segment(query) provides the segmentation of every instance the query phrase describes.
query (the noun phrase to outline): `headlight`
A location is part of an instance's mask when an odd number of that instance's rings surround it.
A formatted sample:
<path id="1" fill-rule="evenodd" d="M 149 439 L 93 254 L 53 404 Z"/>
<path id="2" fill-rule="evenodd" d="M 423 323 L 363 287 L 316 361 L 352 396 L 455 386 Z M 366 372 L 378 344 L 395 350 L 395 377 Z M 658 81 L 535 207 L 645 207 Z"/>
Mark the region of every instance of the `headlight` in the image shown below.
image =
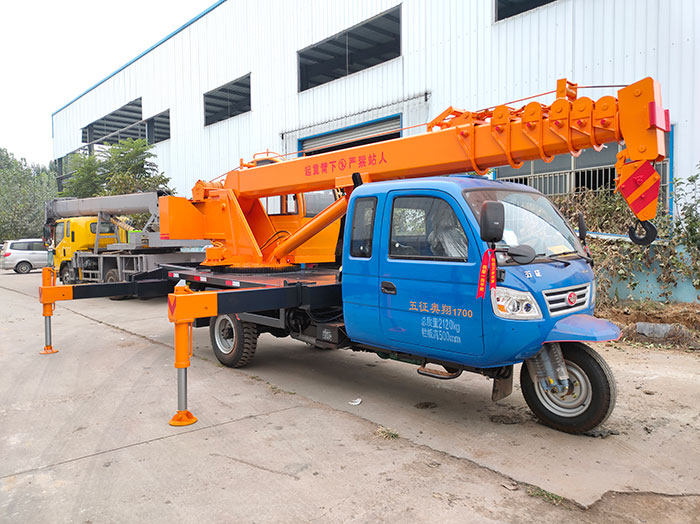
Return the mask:
<path id="1" fill-rule="evenodd" d="M 592 282 L 591 287 L 591 298 L 589 303 L 591 306 L 595 306 L 596 294 L 596 281 L 595 278 Z"/>
<path id="2" fill-rule="evenodd" d="M 492 293 L 492 299 L 491 301 L 494 314 L 498 317 L 512 319 L 541 319 L 542 315 L 536 302 L 533 297 L 529 292 L 517 291 L 509 288 L 501 287 L 497 287 Z"/>

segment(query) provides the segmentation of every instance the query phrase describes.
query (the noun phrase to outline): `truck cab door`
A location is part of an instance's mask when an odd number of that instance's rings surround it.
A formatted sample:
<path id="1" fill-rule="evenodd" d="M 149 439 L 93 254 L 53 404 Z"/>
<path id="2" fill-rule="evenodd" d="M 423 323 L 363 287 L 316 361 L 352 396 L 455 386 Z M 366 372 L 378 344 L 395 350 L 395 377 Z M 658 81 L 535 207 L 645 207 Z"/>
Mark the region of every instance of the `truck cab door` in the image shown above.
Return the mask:
<path id="1" fill-rule="evenodd" d="M 381 224 L 381 214 L 384 196 L 380 195 L 363 197 L 353 199 L 347 215 L 344 242 L 344 253 L 342 271 L 342 292 L 345 327 L 349 337 L 355 342 L 375 345 L 382 336 L 379 318 L 378 299 L 379 292 L 378 277 L 380 252 L 379 243 Z"/>
<path id="2" fill-rule="evenodd" d="M 379 277 L 379 307 L 381 327 L 384 338 L 397 350 L 453 362 L 470 363 L 470 357 L 484 354 L 482 318 L 483 300 L 476 300 L 479 266 L 480 262 L 476 239 L 463 210 L 453 196 L 441 191 L 398 190 L 388 193 L 382 219 Z"/>
<path id="3" fill-rule="evenodd" d="M 71 246 L 70 238 L 71 234 L 70 220 L 59 220 L 56 224 L 54 235 L 54 268 L 59 269 L 64 261 L 69 260 L 73 254 L 73 250 Z"/>

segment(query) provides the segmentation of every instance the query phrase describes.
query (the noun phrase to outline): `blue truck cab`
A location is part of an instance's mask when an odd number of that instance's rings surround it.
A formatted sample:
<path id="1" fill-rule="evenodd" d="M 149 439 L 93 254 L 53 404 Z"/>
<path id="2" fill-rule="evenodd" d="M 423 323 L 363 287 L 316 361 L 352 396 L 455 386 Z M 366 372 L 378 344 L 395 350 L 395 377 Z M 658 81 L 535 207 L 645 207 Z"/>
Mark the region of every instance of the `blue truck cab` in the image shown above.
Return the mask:
<path id="1" fill-rule="evenodd" d="M 513 365 L 523 362 L 520 378 L 525 400 L 543 424 L 571 433 L 584 433 L 605 421 L 615 405 L 615 384 L 610 369 L 600 356 L 583 342 L 618 339 L 620 333 L 616 326 L 593 316 L 596 288 L 592 262 L 576 234 L 547 197 L 527 186 L 464 175 L 363 184 L 355 189 L 350 197 L 346 222 L 342 271 L 342 292 L 345 329 L 353 344 L 383 356 L 419 364 L 419 373 L 436 378 L 455 378 L 467 370 L 494 378 L 493 400 L 501 399 L 512 391 Z M 495 286 L 483 299 L 477 298 L 482 259 L 490 245 L 481 238 L 481 215 L 485 202 L 501 202 L 503 210 L 502 236 L 495 245 L 498 270 Z M 534 253 L 524 261 L 513 254 L 515 246 L 529 246 Z"/>

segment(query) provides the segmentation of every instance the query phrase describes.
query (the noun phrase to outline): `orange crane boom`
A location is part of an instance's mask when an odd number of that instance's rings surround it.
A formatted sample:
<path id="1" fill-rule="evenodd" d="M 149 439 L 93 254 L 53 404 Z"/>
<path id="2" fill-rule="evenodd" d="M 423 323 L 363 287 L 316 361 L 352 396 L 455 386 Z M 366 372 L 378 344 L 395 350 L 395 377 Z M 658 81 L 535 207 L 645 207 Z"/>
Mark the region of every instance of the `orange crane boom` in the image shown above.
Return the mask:
<path id="1" fill-rule="evenodd" d="M 600 150 L 605 143 L 625 141 L 626 149 L 617 155 L 617 187 L 647 232 L 654 228 L 646 222 L 656 215 L 660 178 L 650 163 L 666 158 L 664 132 L 669 130 L 668 112 L 662 109 L 660 86 L 651 78 L 646 78 L 619 90 L 617 97 L 605 96 L 597 100 L 577 96 L 577 85 L 563 79 L 558 81 L 556 99 L 550 106 L 533 101 L 518 110 L 504 105 L 476 112 L 448 109 L 428 124 L 426 133 L 285 161 L 277 161 L 265 165 L 245 164 L 227 174 L 224 183 L 198 181 L 194 188 L 192 200 L 176 197 L 162 197 L 160 203 L 161 234 L 167 239 L 200 238 L 212 240 L 214 246 L 208 249 L 204 265 L 277 266 L 296 262 L 295 250 L 345 213 L 350 192 L 359 183 L 475 171 L 484 175 L 489 168 L 507 165 L 517 169 L 525 161 L 541 159 L 547 162 L 559 154 L 579 155 L 584 148 Z M 277 231 L 259 199 L 266 196 L 295 194 L 326 189 L 340 189 L 345 195 L 286 237 L 264 245 Z M 650 238 L 636 238 L 644 243 Z"/>

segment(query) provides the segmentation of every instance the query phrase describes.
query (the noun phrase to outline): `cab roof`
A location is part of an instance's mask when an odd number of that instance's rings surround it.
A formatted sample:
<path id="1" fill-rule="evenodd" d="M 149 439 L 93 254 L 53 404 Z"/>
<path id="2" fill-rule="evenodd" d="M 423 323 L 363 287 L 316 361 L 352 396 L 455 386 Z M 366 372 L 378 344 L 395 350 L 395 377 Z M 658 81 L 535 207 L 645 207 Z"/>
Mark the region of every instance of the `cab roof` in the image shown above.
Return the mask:
<path id="1" fill-rule="evenodd" d="M 484 189 L 540 193 L 537 190 L 527 185 L 488 179 L 480 176 L 467 174 L 454 175 L 395 180 L 364 184 L 352 192 L 362 196 L 386 192 L 390 190 L 411 190 L 424 189 L 440 190 L 454 195 L 465 190 Z"/>

